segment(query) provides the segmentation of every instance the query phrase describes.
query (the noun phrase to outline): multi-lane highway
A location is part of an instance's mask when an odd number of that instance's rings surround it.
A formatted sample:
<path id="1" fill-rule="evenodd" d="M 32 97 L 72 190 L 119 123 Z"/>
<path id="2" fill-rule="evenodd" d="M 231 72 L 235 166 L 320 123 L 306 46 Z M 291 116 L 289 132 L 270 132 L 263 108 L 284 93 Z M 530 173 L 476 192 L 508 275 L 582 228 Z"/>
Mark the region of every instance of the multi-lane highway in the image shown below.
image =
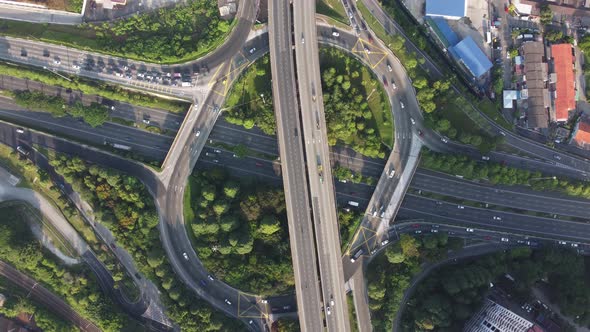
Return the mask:
<path id="1" fill-rule="evenodd" d="M 316 238 L 317 254 L 320 273 L 323 304 L 325 311 L 325 320 L 328 331 L 350 331 L 350 323 L 344 285 L 345 280 L 343 274 L 341 260 L 341 250 L 334 188 L 327 135 L 327 128 L 325 120 L 319 61 L 318 43 L 315 19 L 315 1 L 293 1 L 293 24 L 298 93 L 301 107 L 299 111 L 302 123 L 304 146 L 314 227 Z"/>
<path id="2" fill-rule="evenodd" d="M 303 141 L 304 129 L 300 122 L 299 102 L 297 98 L 294 59 L 292 49 L 291 14 L 290 3 L 286 1 L 270 1 L 269 6 L 269 35 L 271 66 L 273 81 L 273 97 L 277 122 L 277 135 L 279 139 L 279 149 L 282 161 L 281 165 L 289 228 L 289 232 L 296 288 L 299 320 L 302 331 L 319 331 L 323 329 L 323 324 L 320 288 L 317 266 L 317 255 L 310 209 L 310 197 L 305 165 Z"/>

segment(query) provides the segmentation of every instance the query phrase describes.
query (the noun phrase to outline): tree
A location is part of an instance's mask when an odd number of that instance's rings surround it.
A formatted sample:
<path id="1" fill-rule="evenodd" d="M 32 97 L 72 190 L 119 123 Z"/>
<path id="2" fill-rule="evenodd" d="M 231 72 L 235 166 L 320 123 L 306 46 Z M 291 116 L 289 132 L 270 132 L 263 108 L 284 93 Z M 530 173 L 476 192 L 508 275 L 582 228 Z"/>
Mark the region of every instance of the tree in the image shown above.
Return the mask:
<path id="1" fill-rule="evenodd" d="M 274 234 L 275 233 L 280 230 L 280 224 L 278 220 L 277 220 L 272 216 L 264 216 L 261 221 L 259 229 L 261 233 L 268 235 Z"/>
<path id="2" fill-rule="evenodd" d="M 225 196 L 231 199 L 234 199 L 238 193 L 239 191 L 239 186 L 236 182 L 232 181 L 230 181 L 226 183 L 224 187 L 224 192 Z"/>
<path id="3" fill-rule="evenodd" d="M 412 237 L 406 234 L 402 234 L 400 237 L 400 245 L 403 253 L 405 257 L 411 258 L 412 257 L 417 257 L 419 254 L 418 249 L 420 245 L 419 244 L 414 237 Z"/>
<path id="4" fill-rule="evenodd" d="M 541 4 L 540 12 L 541 16 L 540 21 L 543 25 L 547 25 L 552 23 L 553 17 L 553 13 L 548 4 L 543 4 L 542 6 Z"/>

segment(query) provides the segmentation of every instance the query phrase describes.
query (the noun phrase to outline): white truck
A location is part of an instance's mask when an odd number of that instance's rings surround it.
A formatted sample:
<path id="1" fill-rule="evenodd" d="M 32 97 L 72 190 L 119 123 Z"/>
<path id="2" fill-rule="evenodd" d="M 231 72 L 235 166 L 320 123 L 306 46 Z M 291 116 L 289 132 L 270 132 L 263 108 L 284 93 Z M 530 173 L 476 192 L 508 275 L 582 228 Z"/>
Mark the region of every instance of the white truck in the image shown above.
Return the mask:
<path id="1" fill-rule="evenodd" d="M 348 201 L 348 204 L 351 206 L 358 207 L 359 205 L 359 203 L 355 201 Z"/>

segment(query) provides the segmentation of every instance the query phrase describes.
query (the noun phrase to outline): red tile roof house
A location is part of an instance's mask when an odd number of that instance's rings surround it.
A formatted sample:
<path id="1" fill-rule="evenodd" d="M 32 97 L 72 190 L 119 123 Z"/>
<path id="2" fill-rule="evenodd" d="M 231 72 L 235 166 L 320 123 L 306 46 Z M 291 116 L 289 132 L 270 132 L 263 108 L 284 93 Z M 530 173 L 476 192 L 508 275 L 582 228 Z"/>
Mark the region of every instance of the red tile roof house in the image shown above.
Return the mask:
<path id="1" fill-rule="evenodd" d="M 582 120 L 578 123 L 578 128 L 573 139 L 577 145 L 583 148 L 590 148 L 590 122 Z"/>
<path id="2" fill-rule="evenodd" d="M 575 99 L 575 86 L 574 65 L 575 59 L 573 53 L 573 48 L 571 44 L 567 43 L 568 44 L 555 44 L 551 46 L 551 53 L 553 60 L 553 65 L 557 78 L 555 88 L 555 120 L 558 122 L 566 122 L 569 117 L 569 111 L 574 110 L 576 106 Z"/>

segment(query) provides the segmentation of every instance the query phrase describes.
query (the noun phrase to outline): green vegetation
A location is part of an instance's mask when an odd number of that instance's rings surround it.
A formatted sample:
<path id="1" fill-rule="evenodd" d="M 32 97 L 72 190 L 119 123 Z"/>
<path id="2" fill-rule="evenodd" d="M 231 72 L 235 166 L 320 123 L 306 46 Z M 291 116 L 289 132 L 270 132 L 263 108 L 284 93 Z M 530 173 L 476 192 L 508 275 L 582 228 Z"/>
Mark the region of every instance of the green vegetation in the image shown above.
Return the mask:
<path id="1" fill-rule="evenodd" d="M 366 156 L 384 158 L 386 153 L 386 147 L 393 147 L 393 124 L 391 107 L 379 80 L 359 61 L 334 48 L 321 48 L 320 53 L 320 64 L 322 68 L 322 85 L 325 114 L 328 132 L 328 144 L 333 146 L 339 143 L 349 146 L 358 152 Z"/>
<path id="2" fill-rule="evenodd" d="M 368 185 L 376 185 L 377 179 L 373 177 L 368 176 L 364 177 L 360 172 L 354 172 L 348 168 L 343 167 L 338 164 L 333 168 L 333 175 L 337 180 L 342 181 L 356 183 L 364 183 Z"/>
<path id="3" fill-rule="evenodd" d="M 217 3 L 205 0 L 189 0 L 186 5 L 163 8 L 151 13 L 133 15 L 129 19 L 117 21 L 112 24 L 105 23 L 90 26 L 95 32 L 100 47 L 108 53 L 125 55 L 125 57 L 167 63 L 177 63 L 198 58 L 220 45 L 231 29 L 231 23 L 220 19 Z"/>
<path id="4" fill-rule="evenodd" d="M 499 99 L 503 92 L 504 87 L 503 70 L 503 65 L 495 65 L 492 69 L 492 79 L 493 85 L 492 87 L 497 99 Z"/>
<path id="5" fill-rule="evenodd" d="M 61 265 L 58 259 L 41 247 L 39 242 L 35 239 L 26 222 L 23 218 L 22 206 L 16 205 L 0 207 L 0 215 L 4 216 L 0 220 L 0 259 L 9 262 L 17 269 L 29 275 L 62 298 L 80 314 L 96 323 L 103 331 L 119 331 L 124 325 L 128 318 L 124 316 L 110 298 L 104 295 L 99 288 L 90 269 L 83 267 L 70 267 Z"/>
<path id="6" fill-rule="evenodd" d="M 329 145 L 343 144 L 351 146 L 355 151 L 371 157 L 384 158 L 387 148 L 393 146 L 393 123 L 390 105 L 379 82 L 366 67 L 356 60 L 333 48 L 320 49 L 320 63 L 324 69 L 322 71 L 322 86 L 326 120 L 328 128 Z M 276 128 L 272 100 L 269 57 L 264 57 L 262 61 L 256 62 L 240 77 L 232 89 L 226 103 L 227 112 L 226 120 L 231 123 L 243 126 L 248 129 L 257 126 L 270 135 L 274 135 Z"/>
<path id="7" fill-rule="evenodd" d="M 299 322 L 298 320 L 290 320 L 285 318 L 277 320 L 273 325 L 273 329 L 274 328 L 276 327 L 276 331 L 279 332 L 296 332 L 300 331 L 300 327 Z"/>
<path id="8" fill-rule="evenodd" d="M 496 283 L 507 272 L 516 280 L 510 285 L 517 301 L 525 301 L 529 299 L 530 288 L 542 282 L 548 287 L 551 300 L 558 304 L 564 314 L 571 317 L 577 317 L 573 320 L 582 325 L 590 326 L 590 284 L 588 276 L 589 263 L 588 259 L 566 250 L 549 247 L 542 250 L 533 252 L 530 248 L 518 248 L 485 256 L 456 266 L 446 266 L 432 274 L 420 284 L 403 315 L 401 331 L 456 331 L 461 330 L 465 322 L 480 306 L 491 282 Z"/>
<path id="9" fill-rule="evenodd" d="M 206 268 L 224 281 L 244 291 L 267 295 L 275 295 L 293 291 L 294 283 L 283 190 L 262 185 L 251 179 L 230 178 L 226 170 L 217 168 L 207 171 L 197 172 L 190 177 L 185 193 L 185 203 L 189 203 L 192 208 L 185 209 L 185 218 L 193 233 L 195 249 Z"/>
<path id="10" fill-rule="evenodd" d="M 356 314 L 356 310 L 354 305 L 354 301 L 352 292 L 350 292 L 346 294 L 347 302 L 349 313 L 349 317 L 351 329 L 351 332 L 359 332 L 358 324 Z"/>
<path id="11" fill-rule="evenodd" d="M 347 247 L 355 233 L 361 222 L 363 217 L 363 212 L 352 208 L 348 208 L 348 210 L 340 209 L 338 215 L 339 231 L 340 233 L 341 247 L 343 250 Z"/>
<path id="12" fill-rule="evenodd" d="M 269 55 L 264 55 L 262 59 L 253 63 L 233 85 L 225 103 L 225 119 L 230 123 L 242 126 L 247 129 L 251 129 L 255 126 L 259 127 L 262 131 L 269 135 L 274 135 L 276 130 L 273 104 L 270 68 L 270 60 Z"/>
<path id="13" fill-rule="evenodd" d="M 474 179 L 487 181 L 491 184 L 516 185 L 521 185 L 530 186 L 531 189 L 539 191 L 553 191 L 558 192 L 572 196 L 590 199 L 590 186 L 587 182 L 571 180 L 544 174 L 538 171 L 534 172 L 513 167 L 504 166 L 498 163 L 492 162 L 479 163 L 465 156 L 449 154 L 442 154 L 430 151 L 423 151 L 420 166 L 429 169 L 443 172 L 454 175 L 460 175 L 468 179 Z"/>
<path id="14" fill-rule="evenodd" d="M 320 0 L 316 2 L 316 12 L 319 14 L 324 15 L 344 24 L 349 25 L 348 17 L 345 11 L 344 7 L 340 1 L 336 0 Z"/>
<path id="15" fill-rule="evenodd" d="M 563 34 L 563 31 L 557 29 L 553 29 L 545 32 L 545 39 L 550 42 L 553 43 L 573 43 L 574 38 L 572 36 L 568 36 Z"/>
<path id="16" fill-rule="evenodd" d="M 551 24 L 553 20 L 553 13 L 548 4 L 542 4 L 540 10 L 540 16 L 541 16 L 540 20 L 541 24 L 546 25 Z"/>
<path id="17" fill-rule="evenodd" d="M 578 46 L 583 53 L 584 59 L 585 60 L 581 70 L 583 70 L 586 83 L 585 85 L 586 89 L 585 94 L 587 99 L 590 99 L 590 35 L 586 34 L 578 41 Z"/>
<path id="18" fill-rule="evenodd" d="M 158 108 L 170 111 L 176 113 L 182 113 L 186 112 L 187 106 L 187 102 L 176 101 L 159 98 L 146 94 L 134 91 L 128 90 L 120 86 L 94 81 L 76 76 L 71 76 L 69 81 L 48 71 L 39 70 L 7 63 L 0 63 L 0 74 L 10 76 L 37 81 L 49 85 L 53 85 L 63 87 L 67 89 L 77 90 L 85 94 L 97 95 L 109 99 L 117 101 L 130 103 L 141 106 Z"/>
<path id="19" fill-rule="evenodd" d="M 68 114 L 73 117 L 77 117 L 81 118 L 92 127 L 96 127 L 101 125 L 109 119 L 109 112 L 107 107 L 94 102 L 87 106 L 83 105 L 81 101 L 76 101 L 69 105 L 60 97 L 52 96 L 48 96 L 40 92 L 22 91 L 14 91 L 13 97 L 17 105 L 32 110 L 38 110 L 50 112 L 55 117 L 60 117 Z"/>
<path id="20" fill-rule="evenodd" d="M 83 0 L 65 0 L 65 10 L 70 12 L 81 13 L 82 11 L 83 4 Z"/>
<path id="21" fill-rule="evenodd" d="M 162 294 L 161 298 L 167 310 L 166 314 L 186 331 L 239 330 L 240 323 L 235 320 L 229 320 L 221 313 L 214 311 L 194 295 L 183 283 L 178 280 L 166 258 L 166 254 L 160 244 L 159 233 L 156 227 L 159 221 L 153 200 L 144 186 L 137 178 L 87 163 L 76 157 L 59 155 L 49 162 L 93 208 L 96 218 L 111 230 L 120 245 L 131 254 L 138 269 L 158 286 Z"/>
<path id="22" fill-rule="evenodd" d="M 369 305 L 372 323 L 375 331 L 391 331 L 393 320 L 397 313 L 404 292 L 410 284 L 410 279 L 421 271 L 420 263 L 437 261 L 445 258 L 449 249 L 461 249 L 462 241 L 456 238 L 449 239 L 445 232 L 435 234 L 427 234 L 421 240 L 402 233 L 399 241 L 389 246 L 385 251 L 385 255 L 380 255 L 372 260 L 367 270 Z"/>
<path id="23" fill-rule="evenodd" d="M 130 58 L 149 62 L 168 63 L 179 63 L 198 58 L 215 49 L 222 43 L 234 24 L 220 19 L 219 13 L 216 2 L 204 0 L 189 0 L 186 5 L 180 5 L 168 8 L 162 8 L 152 12 L 134 15 L 126 19 L 113 21 L 113 23 L 82 24 L 75 27 L 65 27 L 56 25 L 19 22 L 4 20 L 0 21 L 0 34 L 24 38 L 33 38 L 48 42 L 105 53 L 126 58 Z"/>
<path id="24" fill-rule="evenodd" d="M 26 297 L 27 294 L 22 291 L 19 291 L 18 287 L 7 280 L 0 277 L 0 292 L 7 297 L 4 304 L 0 309 L 0 314 L 5 316 L 8 318 L 15 318 L 22 313 L 26 313 L 29 315 L 34 315 L 35 325 L 44 331 L 52 331 L 69 332 L 80 331 L 71 324 L 72 323 L 66 321 L 61 317 L 52 312 L 47 308 L 34 302 Z"/>

